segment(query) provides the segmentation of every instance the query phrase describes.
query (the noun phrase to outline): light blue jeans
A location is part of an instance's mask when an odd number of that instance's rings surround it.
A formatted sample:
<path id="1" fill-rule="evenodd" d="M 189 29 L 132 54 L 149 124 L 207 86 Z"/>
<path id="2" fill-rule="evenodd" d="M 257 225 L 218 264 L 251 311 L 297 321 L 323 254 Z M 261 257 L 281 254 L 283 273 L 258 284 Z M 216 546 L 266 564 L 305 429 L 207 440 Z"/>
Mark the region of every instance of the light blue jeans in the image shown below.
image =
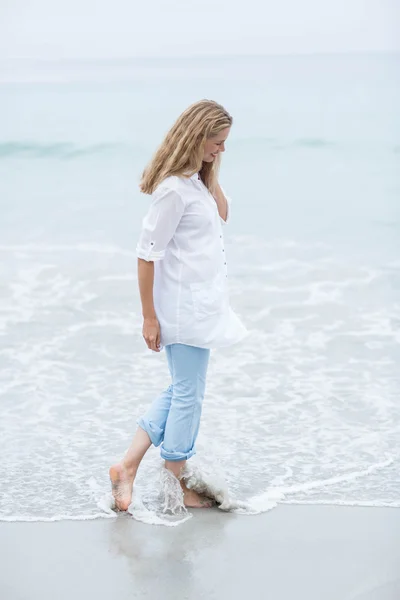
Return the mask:
<path id="1" fill-rule="evenodd" d="M 205 392 L 207 369 L 211 350 L 180 344 L 173 344 L 165 347 L 172 383 L 152 404 L 146 414 L 137 421 L 138 425 L 147 432 L 154 446 L 161 446 L 161 457 L 166 460 L 173 461 L 187 460 L 195 454 L 195 442 L 198 434 L 203 401 Z"/>

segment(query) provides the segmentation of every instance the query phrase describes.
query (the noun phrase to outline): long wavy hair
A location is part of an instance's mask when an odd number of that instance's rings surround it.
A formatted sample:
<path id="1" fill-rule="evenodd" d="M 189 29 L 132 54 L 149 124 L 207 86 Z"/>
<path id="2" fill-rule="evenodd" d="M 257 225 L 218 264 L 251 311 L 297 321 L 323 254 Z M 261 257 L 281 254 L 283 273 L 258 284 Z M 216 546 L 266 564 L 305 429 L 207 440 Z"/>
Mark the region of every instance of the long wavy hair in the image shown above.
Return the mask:
<path id="1" fill-rule="evenodd" d="M 203 182 L 212 193 L 218 180 L 218 174 L 221 158 L 219 154 L 213 162 L 203 162 L 204 148 L 206 140 L 216 135 L 224 129 L 231 126 L 233 121 L 232 117 L 220 104 L 210 100 L 201 100 L 188 107 L 179 117 L 168 133 L 143 173 L 140 185 L 141 192 L 151 195 L 161 182 L 169 176 L 181 176 L 190 177 L 198 171 Z"/>

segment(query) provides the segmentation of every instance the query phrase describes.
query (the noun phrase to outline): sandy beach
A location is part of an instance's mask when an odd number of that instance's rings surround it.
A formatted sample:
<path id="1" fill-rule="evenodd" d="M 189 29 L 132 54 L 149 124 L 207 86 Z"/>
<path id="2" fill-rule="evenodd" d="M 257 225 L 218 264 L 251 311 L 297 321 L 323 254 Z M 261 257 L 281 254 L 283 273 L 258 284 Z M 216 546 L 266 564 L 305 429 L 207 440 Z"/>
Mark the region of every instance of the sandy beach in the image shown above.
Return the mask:
<path id="1" fill-rule="evenodd" d="M 126 600 L 148 598 L 152 600 L 234 600 L 249 597 L 256 599 L 281 600 L 400 600 L 400 509 L 325 506 L 281 505 L 276 509 L 262 515 L 248 517 L 224 514 L 217 510 L 198 511 L 193 518 L 182 526 L 172 528 L 143 525 L 123 513 L 116 519 L 85 521 L 63 521 L 51 523 L 0 523 L 1 554 L 0 597 L 4 600 L 79 600 L 89 598 Z"/>

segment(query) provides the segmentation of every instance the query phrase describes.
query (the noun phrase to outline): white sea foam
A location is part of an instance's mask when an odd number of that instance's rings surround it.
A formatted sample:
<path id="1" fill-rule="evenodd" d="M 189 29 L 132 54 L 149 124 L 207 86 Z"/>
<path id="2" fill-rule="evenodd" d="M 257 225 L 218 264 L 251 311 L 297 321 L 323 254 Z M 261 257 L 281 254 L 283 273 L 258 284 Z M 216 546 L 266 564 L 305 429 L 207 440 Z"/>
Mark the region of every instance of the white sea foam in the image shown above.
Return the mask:
<path id="1" fill-rule="evenodd" d="M 327 246 L 279 242 L 275 245 L 251 238 L 227 242 L 235 266 L 231 274 L 232 302 L 252 332 L 242 345 L 212 355 L 197 456 L 192 462 L 194 482 L 196 469 L 219 481 L 206 489 L 219 498 L 219 508 L 250 514 L 273 508 L 277 502 L 398 506 L 398 478 L 400 423 L 398 411 L 400 306 L 390 284 L 397 268 L 341 261 Z M 169 383 L 165 357 L 147 353 L 141 341 L 140 309 L 132 263 L 133 252 L 111 244 L 1 245 L 2 271 L 0 314 L 0 390 L 2 411 L 1 432 L 2 448 L 0 514 L 2 520 L 41 520 L 115 518 L 107 474 L 109 465 L 123 453 L 135 428 L 135 420 L 155 395 Z M 158 450 L 151 449 L 140 470 L 131 507 L 132 516 L 144 522 L 175 526 L 190 517 L 190 513 L 172 514 L 161 510 Z M 269 251 L 269 268 L 253 259 L 255 248 Z"/>

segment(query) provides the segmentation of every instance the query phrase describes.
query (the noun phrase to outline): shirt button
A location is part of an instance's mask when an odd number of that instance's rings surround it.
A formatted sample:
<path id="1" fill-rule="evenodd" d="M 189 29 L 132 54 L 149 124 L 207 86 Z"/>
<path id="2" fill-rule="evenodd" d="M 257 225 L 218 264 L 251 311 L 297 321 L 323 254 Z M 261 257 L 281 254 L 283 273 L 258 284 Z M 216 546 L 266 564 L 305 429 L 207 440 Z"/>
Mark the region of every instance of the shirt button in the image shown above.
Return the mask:
<path id="1" fill-rule="evenodd" d="M 226 252 L 224 251 L 226 250 L 222 249 L 223 252 Z"/>

